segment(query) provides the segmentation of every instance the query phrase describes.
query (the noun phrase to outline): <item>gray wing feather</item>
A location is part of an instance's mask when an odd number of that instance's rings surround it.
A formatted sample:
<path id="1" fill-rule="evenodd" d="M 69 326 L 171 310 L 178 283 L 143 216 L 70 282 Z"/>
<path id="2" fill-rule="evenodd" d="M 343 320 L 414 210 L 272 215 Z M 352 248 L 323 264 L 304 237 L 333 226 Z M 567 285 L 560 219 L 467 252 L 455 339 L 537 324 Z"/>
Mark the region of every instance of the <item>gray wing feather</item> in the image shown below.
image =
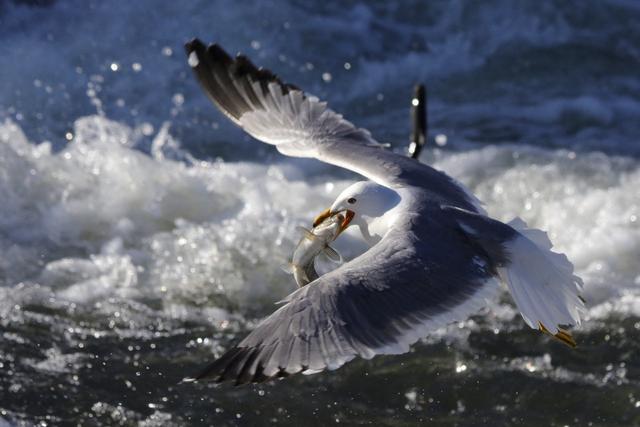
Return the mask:
<path id="1" fill-rule="evenodd" d="M 426 165 L 404 156 L 382 148 L 366 129 L 359 128 L 327 107 L 326 103 L 306 94 L 296 86 L 283 82 L 272 72 L 254 65 L 242 55 L 233 58 L 217 45 L 206 46 L 200 41 L 195 39 L 185 45 L 190 64 L 207 95 L 226 116 L 258 140 L 275 145 L 282 154 L 299 157 L 310 157 L 351 170 L 388 187 L 408 186 L 427 187 L 434 199 L 475 211 L 477 205 L 476 200 L 448 176 Z"/>
<path id="2" fill-rule="evenodd" d="M 286 304 L 264 320 L 247 337 L 200 373 L 195 379 L 209 379 L 217 381 L 233 381 L 237 384 L 260 381 L 301 372 L 313 373 L 326 369 L 335 369 L 355 357 L 370 358 L 377 354 L 395 354 L 408 351 L 410 345 L 433 329 L 453 321 L 463 320 L 484 305 L 484 298 L 490 297 L 499 288 L 495 278 L 497 265 L 459 226 L 449 213 L 438 206 L 423 210 L 421 221 L 405 220 L 386 235 L 383 240 L 364 254 L 293 293 L 287 299 Z M 417 239 L 428 234 L 430 243 Z"/>

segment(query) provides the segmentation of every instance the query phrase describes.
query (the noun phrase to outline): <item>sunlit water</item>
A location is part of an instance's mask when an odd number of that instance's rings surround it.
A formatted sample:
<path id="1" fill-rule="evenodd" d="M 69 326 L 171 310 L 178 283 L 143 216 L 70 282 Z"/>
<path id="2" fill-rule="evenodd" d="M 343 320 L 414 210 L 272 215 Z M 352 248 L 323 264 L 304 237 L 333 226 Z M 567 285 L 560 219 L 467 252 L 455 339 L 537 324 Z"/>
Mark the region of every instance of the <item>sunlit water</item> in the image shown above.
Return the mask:
<path id="1" fill-rule="evenodd" d="M 314 5 L 296 1 L 245 5 L 234 2 L 95 2 L 91 1 L 0 2 L 0 223 L 0 426 L 41 424 L 120 425 L 324 425 L 329 424 L 416 425 L 636 425 L 640 424 L 640 106 L 640 12 L 634 2 L 546 3 L 527 8 L 508 1 L 487 4 L 464 2 L 370 4 L 340 1 Z M 580 345 L 573 351 L 527 328 L 505 295 L 468 321 L 435 332 L 406 355 L 354 361 L 338 371 L 242 388 L 178 383 L 244 335 L 296 285 L 281 269 L 299 237 L 294 227 L 306 224 L 357 177 L 314 161 L 289 159 L 241 134 L 216 113 L 198 87 L 184 58 L 182 43 L 192 36 L 219 41 L 231 51 L 241 50 L 287 79 L 330 101 L 333 107 L 401 151 L 409 134 L 408 101 L 414 82 L 429 83 L 432 134 L 445 135 L 420 158 L 467 184 L 497 219 L 520 217 L 548 232 L 559 250 L 566 252 L 585 281 L 589 315 L 575 335 Z M 351 256 L 358 242 L 355 235 L 345 235 L 340 249 Z"/>

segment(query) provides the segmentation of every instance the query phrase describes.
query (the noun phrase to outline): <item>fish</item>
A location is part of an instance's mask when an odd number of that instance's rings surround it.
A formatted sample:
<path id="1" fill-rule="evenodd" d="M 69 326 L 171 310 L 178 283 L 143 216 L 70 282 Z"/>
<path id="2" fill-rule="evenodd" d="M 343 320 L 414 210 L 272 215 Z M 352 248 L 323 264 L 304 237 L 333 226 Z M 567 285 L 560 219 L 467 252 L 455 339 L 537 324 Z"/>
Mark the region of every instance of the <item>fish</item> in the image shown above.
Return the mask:
<path id="1" fill-rule="evenodd" d="M 334 241 L 343 229 L 343 224 L 345 218 L 343 214 L 339 213 L 328 218 L 310 230 L 303 227 L 296 227 L 302 233 L 302 237 L 298 243 L 293 253 L 292 258 L 288 265 L 284 266 L 284 270 L 293 275 L 296 283 L 298 287 L 302 287 L 317 279 L 319 276 L 315 268 L 315 258 L 321 254 L 326 255 L 330 260 L 338 263 L 342 262 L 342 256 L 328 244 Z"/>

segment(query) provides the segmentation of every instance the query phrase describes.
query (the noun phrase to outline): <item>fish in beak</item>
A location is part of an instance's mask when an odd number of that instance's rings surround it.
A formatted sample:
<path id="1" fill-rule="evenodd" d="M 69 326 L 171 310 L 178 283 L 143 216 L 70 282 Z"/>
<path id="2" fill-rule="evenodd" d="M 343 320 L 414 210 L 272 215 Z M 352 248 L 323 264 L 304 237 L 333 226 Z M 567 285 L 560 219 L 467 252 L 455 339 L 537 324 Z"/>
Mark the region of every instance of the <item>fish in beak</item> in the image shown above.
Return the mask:
<path id="1" fill-rule="evenodd" d="M 337 212 L 333 212 L 329 209 L 327 209 L 322 212 L 314 219 L 313 223 L 313 227 L 316 227 L 328 218 L 343 212 L 343 211 Z M 349 225 L 353 218 L 355 214 L 352 210 L 345 210 L 344 213 L 344 219 L 341 224 L 340 229 L 340 233 L 344 231 Z"/>

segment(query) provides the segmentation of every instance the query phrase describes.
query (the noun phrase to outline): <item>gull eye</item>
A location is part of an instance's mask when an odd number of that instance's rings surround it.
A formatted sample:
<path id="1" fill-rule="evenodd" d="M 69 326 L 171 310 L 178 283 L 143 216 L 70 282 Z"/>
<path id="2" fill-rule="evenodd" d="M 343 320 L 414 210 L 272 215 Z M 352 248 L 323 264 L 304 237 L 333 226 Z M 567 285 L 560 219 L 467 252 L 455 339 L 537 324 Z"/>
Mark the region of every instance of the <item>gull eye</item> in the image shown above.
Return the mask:
<path id="1" fill-rule="evenodd" d="M 351 204 L 355 204 L 356 203 L 356 199 L 352 197 L 353 198 L 349 198 L 347 201 L 347 203 Z"/>

